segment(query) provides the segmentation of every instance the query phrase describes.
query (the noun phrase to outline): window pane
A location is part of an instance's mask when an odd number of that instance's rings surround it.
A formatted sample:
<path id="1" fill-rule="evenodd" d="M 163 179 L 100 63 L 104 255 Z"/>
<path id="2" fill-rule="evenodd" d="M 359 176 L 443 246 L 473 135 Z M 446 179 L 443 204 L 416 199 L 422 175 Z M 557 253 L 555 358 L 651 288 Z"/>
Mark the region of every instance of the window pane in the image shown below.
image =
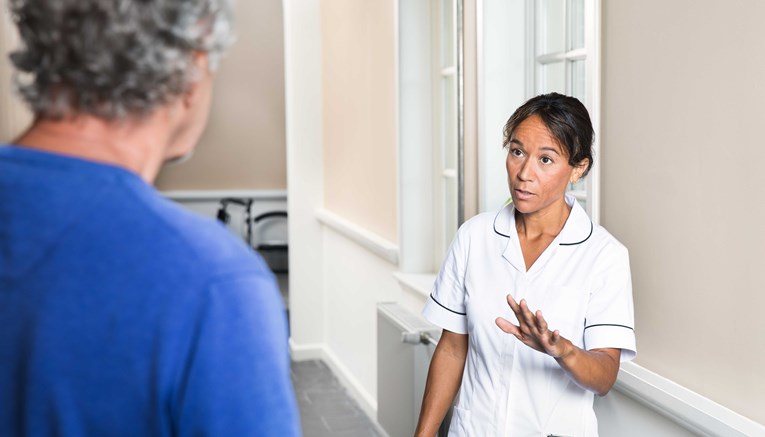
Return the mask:
<path id="1" fill-rule="evenodd" d="M 587 178 L 582 178 L 573 184 L 569 184 L 568 188 L 570 192 L 571 191 L 582 192 L 586 192 L 586 188 Z"/>
<path id="2" fill-rule="evenodd" d="M 565 51 L 565 34 L 566 30 L 565 9 L 565 0 L 537 0 L 535 9 L 536 21 L 536 55 L 560 52 Z"/>
<path id="3" fill-rule="evenodd" d="M 457 101 L 456 78 L 453 74 L 442 78 L 442 137 L 443 165 L 444 169 L 456 169 L 457 165 Z"/>
<path id="4" fill-rule="evenodd" d="M 558 92 L 566 95 L 565 67 L 565 63 L 562 61 L 553 63 L 538 65 L 537 72 L 537 93 L 540 94 L 552 92 Z"/>
<path id="5" fill-rule="evenodd" d="M 444 222 L 443 231 L 444 233 L 442 237 L 444 243 L 442 247 L 448 248 L 456 233 L 457 229 L 457 211 L 458 207 L 457 190 L 457 178 L 444 178 Z"/>
<path id="6" fill-rule="evenodd" d="M 570 27 L 570 49 L 584 48 L 584 0 L 571 0 Z"/>
<path id="7" fill-rule="evenodd" d="M 570 95 L 579 99 L 581 102 L 586 104 L 585 97 L 586 88 L 585 67 L 585 60 L 577 60 L 575 61 L 571 61 L 571 91 Z"/>
<path id="8" fill-rule="evenodd" d="M 456 65 L 455 35 L 454 8 L 455 4 L 455 0 L 441 0 L 441 32 L 442 44 L 441 67 L 448 67 Z"/>

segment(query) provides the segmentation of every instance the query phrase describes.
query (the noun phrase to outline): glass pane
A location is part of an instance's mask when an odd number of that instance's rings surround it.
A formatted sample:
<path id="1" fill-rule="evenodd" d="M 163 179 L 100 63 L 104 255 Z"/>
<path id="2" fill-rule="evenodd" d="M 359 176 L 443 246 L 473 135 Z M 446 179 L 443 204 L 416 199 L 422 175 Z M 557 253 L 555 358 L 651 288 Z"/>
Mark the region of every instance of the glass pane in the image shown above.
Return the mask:
<path id="1" fill-rule="evenodd" d="M 457 93 L 455 76 L 452 75 L 442 78 L 442 100 L 443 104 L 442 109 L 442 137 L 443 165 L 444 169 L 456 169 L 457 165 Z"/>
<path id="2" fill-rule="evenodd" d="M 584 0 L 571 0 L 570 27 L 570 49 L 584 48 Z"/>
<path id="3" fill-rule="evenodd" d="M 554 63 L 538 65 L 537 70 L 537 94 L 549 93 L 555 91 L 566 95 L 565 65 L 564 61 Z"/>
<path id="4" fill-rule="evenodd" d="M 560 52 L 565 51 L 565 34 L 566 30 L 565 9 L 565 0 L 537 0 L 535 5 L 536 35 L 536 55 Z"/>
<path id="5" fill-rule="evenodd" d="M 568 191 L 586 192 L 587 186 L 586 187 L 587 179 L 588 178 L 582 178 L 573 184 L 569 184 L 568 189 L 570 190 Z"/>
<path id="6" fill-rule="evenodd" d="M 575 61 L 571 61 L 570 67 L 571 75 L 571 91 L 570 95 L 579 99 L 581 102 L 586 104 L 585 99 L 586 86 L 585 69 L 585 60 L 577 60 Z"/>
<path id="7" fill-rule="evenodd" d="M 448 248 L 456 233 L 457 229 L 457 211 L 458 207 L 457 190 L 457 182 L 456 178 L 444 178 L 444 218 L 443 235 L 444 249 Z"/>
<path id="8" fill-rule="evenodd" d="M 442 40 L 441 67 L 447 67 L 454 66 L 456 62 L 455 35 L 455 27 L 454 14 L 455 0 L 441 0 L 441 36 Z"/>

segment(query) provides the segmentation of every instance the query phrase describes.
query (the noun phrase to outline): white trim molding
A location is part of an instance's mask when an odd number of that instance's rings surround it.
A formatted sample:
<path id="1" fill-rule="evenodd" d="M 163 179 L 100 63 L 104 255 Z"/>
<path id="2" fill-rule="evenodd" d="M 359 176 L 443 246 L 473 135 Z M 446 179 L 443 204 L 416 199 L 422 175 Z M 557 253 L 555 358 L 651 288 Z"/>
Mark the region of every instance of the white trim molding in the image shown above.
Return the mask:
<path id="1" fill-rule="evenodd" d="M 765 436 L 765 426 L 743 416 L 668 379 L 654 373 L 632 362 L 621 363 L 621 368 L 614 389 L 639 402 L 690 430 L 704 435 L 715 436 Z"/>
<path id="2" fill-rule="evenodd" d="M 212 200 L 216 201 L 222 198 L 230 197 L 239 198 L 252 198 L 258 200 L 287 200 L 287 190 L 239 190 L 177 190 L 161 191 L 162 195 L 174 201 L 208 201 Z"/>
<path id="3" fill-rule="evenodd" d="M 437 275 L 434 273 L 419 274 L 415 273 L 394 272 L 393 275 L 398 281 L 403 290 L 412 292 L 416 295 L 428 298 L 430 294 Z"/>
<path id="4" fill-rule="evenodd" d="M 318 208 L 315 213 L 318 220 L 321 224 L 335 231 L 341 235 L 353 241 L 392 264 L 397 265 L 399 257 L 399 246 L 372 232 L 324 208 Z"/>

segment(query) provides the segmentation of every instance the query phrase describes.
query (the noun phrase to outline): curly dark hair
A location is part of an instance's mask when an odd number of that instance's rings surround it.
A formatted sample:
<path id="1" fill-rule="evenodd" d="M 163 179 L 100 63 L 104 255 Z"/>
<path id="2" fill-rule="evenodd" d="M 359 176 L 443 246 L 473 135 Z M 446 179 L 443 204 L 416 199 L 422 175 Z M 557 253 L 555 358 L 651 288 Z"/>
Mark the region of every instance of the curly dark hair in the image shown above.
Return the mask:
<path id="1" fill-rule="evenodd" d="M 18 90 L 38 118 L 55 118 L 85 112 L 108 120 L 130 115 L 143 115 L 181 95 L 193 81 L 198 73 L 193 67 L 193 52 L 208 52 L 213 61 L 231 41 L 231 0 L 10 0 L 10 9 L 20 34 L 22 47 L 9 56 L 17 70 L 15 81 Z"/>
<path id="2" fill-rule="evenodd" d="M 553 92 L 531 98 L 514 112 L 505 125 L 503 147 L 507 147 L 516 128 L 525 120 L 534 115 L 539 116 L 552 135 L 565 149 L 569 157 L 568 161 L 571 166 L 578 166 L 585 159 L 589 160 L 588 165 L 581 177 L 586 176 L 592 167 L 593 163 L 592 147 L 594 136 L 594 131 L 589 114 L 585 106 L 576 98 Z"/>

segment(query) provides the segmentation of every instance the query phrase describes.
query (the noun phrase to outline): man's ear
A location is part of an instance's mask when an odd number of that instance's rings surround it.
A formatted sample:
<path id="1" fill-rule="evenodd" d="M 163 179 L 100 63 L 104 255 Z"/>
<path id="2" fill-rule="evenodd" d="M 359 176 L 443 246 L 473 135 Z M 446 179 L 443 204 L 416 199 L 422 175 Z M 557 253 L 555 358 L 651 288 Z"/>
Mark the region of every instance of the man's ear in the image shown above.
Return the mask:
<path id="1" fill-rule="evenodd" d="M 184 107 L 188 108 L 193 106 L 198 93 L 199 84 L 204 80 L 207 75 L 211 74 L 209 64 L 209 55 L 207 52 L 199 51 L 195 51 L 192 55 L 192 66 L 194 74 L 193 78 L 187 89 L 183 95 L 182 100 Z"/>
<path id="2" fill-rule="evenodd" d="M 570 183 L 573 184 L 580 180 L 589 165 L 590 161 L 588 158 L 584 158 L 579 164 L 575 166 L 573 171 L 571 177 Z"/>

